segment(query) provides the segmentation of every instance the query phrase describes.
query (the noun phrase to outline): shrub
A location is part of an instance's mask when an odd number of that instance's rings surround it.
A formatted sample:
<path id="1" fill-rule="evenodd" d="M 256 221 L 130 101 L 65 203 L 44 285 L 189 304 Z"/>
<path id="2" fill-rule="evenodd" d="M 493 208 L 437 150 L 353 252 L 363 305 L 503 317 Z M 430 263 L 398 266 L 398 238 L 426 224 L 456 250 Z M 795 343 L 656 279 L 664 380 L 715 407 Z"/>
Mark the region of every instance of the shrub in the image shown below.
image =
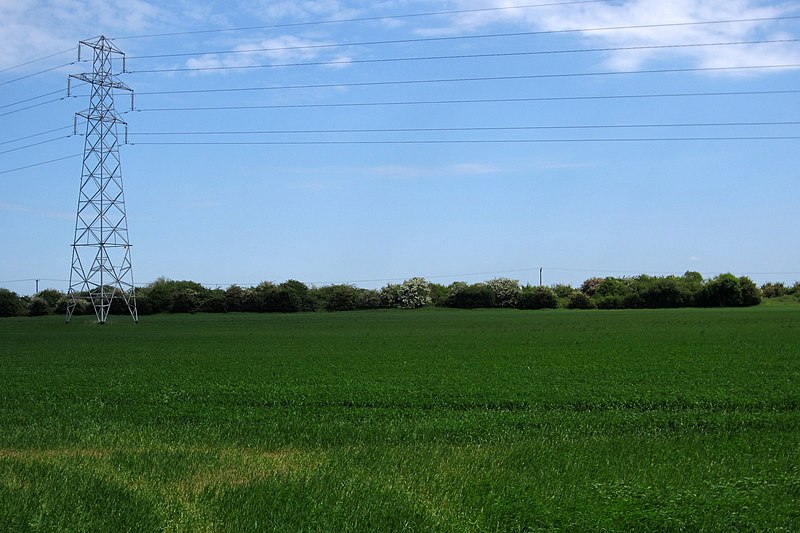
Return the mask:
<path id="1" fill-rule="evenodd" d="M 290 279 L 279 285 L 278 288 L 281 291 L 287 291 L 291 305 L 293 311 L 312 311 L 316 309 L 316 302 L 310 290 L 304 283 Z"/>
<path id="2" fill-rule="evenodd" d="M 709 307 L 730 307 L 741 306 L 743 302 L 742 288 L 740 280 L 730 273 L 726 273 L 718 276 L 707 282 L 704 287 L 702 292 L 701 301 L 702 305 Z"/>
<path id="3" fill-rule="evenodd" d="M 19 315 L 21 310 L 21 305 L 19 296 L 15 293 L 7 289 L 0 288 L 0 317 L 11 317 Z"/>
<path id="4" fill-rule="evenodd" d="M 137 314 L 140 316 L 153 314 L 152 307 L 146 293 L 138 289 L 135 294 L 136 298 Z"/>
<path id="5" fill-rule="evenodd" d="M 581 284 L 580 291 L 586 295 L 590 297 L 594 295 L 598 286 L 602 283 L 604 278 L 593 277 L 586 280 Z"/>
<path id="6" fill-rule="evenodd" d="M 460 282 L 456 282 L 450 286 L 450 291 L 446 300 L 446 306 L 465 309 L 484 308 L 490 308 L 495 306 L 494 293 L 490 287 L 485 284 L 480 283 L 472 285 Z"/>
<path id="7" fill-rule="evenodd" d="M 224 292 L 225 303 L 226 309 L 230 312 L 239 312 L 243 311 L 243 304 L 246 294 L 246 290 L 237 285 L 230 285 Z"/>
<path id="8" fill-rule="evenodd" d="M 767 282 L 761 286 L 761 289 L 763 297 L 770 298 L 778 297 L 786 295 L 788 291 L 787 287 L 781 282 Z"/>
<path id="9" fill-rule="evenodd" d="M 595 307 L 594 303 L 592 301 L 584 292 L 580 291 L 575 291 L 568 297 L 567 308 L 570 309 L 591 309 Z"/>
<path id="10" fill-rule="evenodd" d="M 398 298 L 397 307 L 405 309 L 411 309 L 423 307 L 431 304 L 430 289 L 429 283 L 423 278 L 419 277 L 415 277 L 403 282 L 398 291 Z"/>
<path id="11" fill-rule="evenodd" d="M 173 313 L 190 312 L 195 312 L 203 300 L 207 297 L 209 290 L 200 284 L 192 281 L 175 281 L 160 277 L 154 282 L 138 291 L 148 302 L 152 313 L 169 312 Z M 190 311 L 184 311 L 179 309 L 193 309 Z"/>
<path id="12" fill-rule="evenodd" d="M 384 307 L 394 307 L 398 306 L 400 299 L 400 285 L 390 283 L 383 287 L 380 291 L 380 295 L 381 305 Z"/>
<path id="13" fill-rule="evenodd" d="M 227 312 L 225 292 L 221 290 L 212 290 L 205 300 L 200 303 L 199 310 L 205 313 L 223 313 Z"/>
<path id="14" fill-rule="evenodd" d="M 249 312 L 296 312 L 301 310 L 301 303 L 298 298 L 298 294 L 294 287 L 277 286 L 270 282 L 263 282 L 256 286 L 245 291 L 242 297 L 242 310 Z"/>
<path id="15" fill-rule="evenodd" d="M 526 309 L 530 310 L 535 309 L 556 308 L 558 303 L 556 294 L 553 289 L 548 287 L 536 286 L 537 287 L 526 286 L 520 293 L 516 307 L 520 309 Z"/>
<path id="16" fill-rule="evenodd" d="M 50 310 L 54 310 L 59 301 L 65 297 L 64 293 L 55 289 L 44 289 L 34 296 L 45 301 L 46 304 Z"/>
<path id="17" fill-rule="evenodd" d="M 555 284 L 552 288 L 557 298 L 568 298 L 572 294 L 574 290 L 570 285 L 566 284 Z"/>
<path id="18" fill-rule="evenodd" d="M 319 288 L 316 292 L 321 302 L 322 307 L 328 311 L 348 311 L 358 309 L 361 298 L 360 290 L 355 287 L 350 285 L 333 285 Z"/>
<path id="19" fill-rule="evenodd" d="M 168 311 L 171 313 L 194 313 L 198 311 L 200 303 L 197 294 L 194 290 L 187 288 L 182 288 L 172 293 L 170 299 L 170 305 Z"/>
<path id="20" fill-rule="evenodd" d="M 359 289 L 359 294 L 358 309 L 377 309 L 382 307 L 382 304 L 379 291 L 370 289 Z"/>
<path id="21" fill-rule="evenodd" d="M 34 297 L 29 303 L 27 307 L 27 312 L 28 316 L 36 317 L 37 316 L 44 316 L 49 314 L 51 310 L 47 302 L 43 299 L 38 297 Z"/>
<path id="22" fill-rule="evenodd" d="M 754 306 L 760 304 L 762 299 L 762 295 L 761 291 L 751 279 L 746 276 L 741 276 L 739 279 L 741 290 L 742 299 L 741 304 L 743 306 Z"/>
<path id="23" fill-rule="evenodd" d="M 670 308 L 691 306 L 694 300 L 694 296 L 684 283 L 683 279 L 674 276 L 662 277 L 652 277 L 644 275 L 631 279 L 631 287 L 637 299 L 636 305 L 626 305 L 626 307 L 661 308 Z M 631 304 L 630 298 L 626 303 Z"/>
<path id="24" fill-rule="evenodd" d="M 506 278 L 494 278 L 485 284 L 493 291 L 494 297 L 494 305 L 498 307 L 507 307 L 511 308 L 516 307 L 521 293 L 521 288 L 518 280 Z"/>
<path id="25" fill-rule="evenodd" d="M 800 296 L 800 282 L 795 282 L 792 287 L 787 290 L 787 294 L 795 295 L 796 296 Z"/>
<path id="26" fill-rule="evenodd" d="M 603 279 L 598 283 L 593 285 L 594 294 L 592 297 L 597 307 L 603 309 L 621 309 L 630 306 L 634 306 L 638 299 L 633 297 L 633 291 L 626 281 L 618 278 L 609 277 Z"/>
<path id="27" fill-rule="evenodd" d="M 448 287 L 442 284 L 430 283 L 429 285 L 430 289 L 430 293 L 431 301 L 432 305 L 437 306 L 446 306 L 446 299 L 449 293 Z"/>

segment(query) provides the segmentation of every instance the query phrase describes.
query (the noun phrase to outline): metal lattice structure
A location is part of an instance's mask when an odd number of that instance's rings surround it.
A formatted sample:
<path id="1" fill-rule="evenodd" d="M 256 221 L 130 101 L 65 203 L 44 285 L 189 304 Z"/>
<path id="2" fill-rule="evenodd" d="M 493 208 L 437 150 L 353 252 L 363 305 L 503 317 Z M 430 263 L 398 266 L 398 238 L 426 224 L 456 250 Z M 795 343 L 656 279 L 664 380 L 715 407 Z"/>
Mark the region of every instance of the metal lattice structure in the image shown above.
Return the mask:
<path id="1" fill-rule="evenodd" d="M 92 306 L 99 323 L 105 323 L 115 299 L 121 300 L 127 308 L 134 321 L 138 322 L 122 177 L 118 133 L 119 126 L 128 127 L 115 111 L 113 90 L 129 91 L 132 100 L 133 91 L 115 77 L 112 71 L 112 59 L 121 59 L 124 73 L 124 54 L 107 38 L 101 36 L 93 40 L 79 41 L 78 60 L 82 45 L 93 50 L 93 72 L 69 76 L 70 80 L 74 79 L 88 84 L 91 92 L 89 109 L 75 115 L 75 128 L 77 133 L 78 116 L 86 120 L 86 128 L 82 172 L 74 236 L 66 321 L 69 322 L 80 301 L 88 301 Z"/>

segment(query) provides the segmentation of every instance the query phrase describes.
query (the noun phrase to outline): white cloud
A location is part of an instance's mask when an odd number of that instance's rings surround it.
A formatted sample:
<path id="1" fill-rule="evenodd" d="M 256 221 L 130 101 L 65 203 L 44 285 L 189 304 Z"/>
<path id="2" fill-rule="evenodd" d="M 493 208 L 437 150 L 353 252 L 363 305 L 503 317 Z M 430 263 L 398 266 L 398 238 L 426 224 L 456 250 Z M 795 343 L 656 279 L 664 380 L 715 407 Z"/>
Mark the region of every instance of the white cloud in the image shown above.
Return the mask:
<path id="1" fill-rule="evenodd" d="M 86 39 L 102 34 L 112 37 L 144 32 L 155 26 L 164 17 L 164 12 L 156 4 L 143 0 L 128 0 L 122 3 L 110 3 L 104 0 L 0 0 L 0 68 L 8 68 L 64 50 L 70 50 L 63 56 L 65 62 L 75 59 L 75 51 L 79 40 Z M 27 70 L 35 70 L 38 66 L 32 66 Z"/>
<path id="2" fill-rule="evenodd" d="M 577 33 L 589 46 L 611 48 L 636 47 L 661 47 L 679 44 L 702 44 L 757 40 L 776 40 L 797 37 L 781 31 L 779 23 L 767 20 L 752 20 L 778 17 L 799 12 L 797 4 L 785 3 L 766 6 L 753 0 L 671 0 L 667 2 L 656 2 L 652 0 L 626 0 L 621 2 L 582 4 L 474 12 L 452 16 L 449 25 L 423 30 L 424 34 L 459 34 L 480 31 L 502 24 L 522 27 L 528 30 L 562 32 L 566 30 L 587 29 Z M 609 51 L 602 62 L 606 68 L 622 71 L 640 68 L 663 60 L 678 61 L 689 67 L 747 66 L 771 64 L 790 64 L 800 62 L 800 46 L 795 42 L 751 45 L 706 46 Z M 461 0 L 458 5 L 462 9 L 493 7 L 503 8 L 522 4 L 505 0 L 494 0 L 488 4 L 471 0 Z M 684 24 L 689 23 L 752 19 L 748 22 L 719 24 Z M 614 28 L 620 29 L 597 31 L 587 31 L 594 28 Z M 676 25 L 654 27 L 666 24 Z"/>
<path id="3" fill-rule="evenodd" d="M 273 21 L 285 19 L 300 20 L 317 20 L 321 18 L 332 20 L 346 19 L 358 16 L 362 11 L 349 5 L 345 2 L 334 0 L 262 0 L 251 5 L 250 10 L 265 20 Z"/>
<path id="4" fill-rule="evenodd" d="M 323 41 L 300 38 L 292 35 L 283 35 L 267 39 L 240 43 L 232 48 L 237 52 L 228 54 L 209 54 L 187 60 L 186 64 L 187 68 L 201 68 L 242 67 L 269 64 L 277 65 L 299 62 L 312 62 L 320 57 L 327 49 L 327 43 Z M 338 55 L 333 60 L 346 61 L 346 56 Z"/>

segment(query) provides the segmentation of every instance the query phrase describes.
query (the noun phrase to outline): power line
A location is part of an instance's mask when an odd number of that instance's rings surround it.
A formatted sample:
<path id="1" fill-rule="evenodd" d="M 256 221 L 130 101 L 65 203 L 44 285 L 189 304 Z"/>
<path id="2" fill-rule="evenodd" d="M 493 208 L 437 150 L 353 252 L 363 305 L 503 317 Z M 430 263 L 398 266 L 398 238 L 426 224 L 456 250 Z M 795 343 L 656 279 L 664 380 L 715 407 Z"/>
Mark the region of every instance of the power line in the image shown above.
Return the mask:
<path id="1" fill-rule="evenodd" d="M 256 26 L 189 31 L 154 34 L 117 37 L 111 40 L 123 40 L 200 34 L 232 32 L 305 26 L 388 20 L 421 17 L 466 14 L 483 12 L 500 11 L 545 7 L 550 7 L 581 4 L 606 3 L 610 0 L 571 0 L 567 1 L 524 5 L 442 11 L 395 15 L 362 17 L 354 18 L 277 24 Z"/>
<path id="2" fill-rule="evenodd" d="M 66 127 L 57 128 L 34 134 L 26 135 L 26 136 L 4 141 L 0 141 L 0 145 L 10 144 L 14 143 L 55 132 L 60 131 L 67 129 L 73 129 L 74 125 L 64 126 Z"/>
<path id="3" fill-rule="evenodd" d="M 35 104 L 2 113 L 0 113 L 0 117 L 9 115 L 32 109 L 65 100 L 71 98 L 77 98 L 77 95 L 72 95 L 68 96 L 64 96 L 59 98 L 49 100 Z"/>
<path id="4" fill-rule="evenodd" d="M 63 68 L 76 64 L 79 61 L 74 61 L 72 62 L 42 70 L 34 73 L 19 77 L 9 80 L 2 82 L 0 82 L 0 86 L 8 85 L 9 84 L 26 79 L 42 74 Z"/>
<path id="5" fill-rule="evenodd" d="M 0 171 L 0 175 L 14 172 L 27 169 L 45 165 L 61 161 L 78 157 L 82 157 L 82 154 L 75 154 L 66 156 L 49 160 L 28 165 L 11 169 Z"/>
<path id="6" fill-rule="evenodd" d="M 731 46 L 770 44 L 798 42 L 800 39 L 777 39 L 773 40 L 759 40 L 685 44 L 651 45 L 575 49 L 545 50 L 514 52 L 503 52 L 476 54 L 466 54 L 393 58 L 353 59 L 307 62 L 281 63 L 250 65 L 244 65 L 172 68 L 135 70 L 125 71 L 129 74 L 179 72 L 216 71 L 295 67 L 344 65 L 401 62 L 450 60 L 457 59 L 472 59 L 550 55 L 623 51 L 633 51 L 667 49 Z"/>
<path id="7" fill-rule="evenodd" d="M 194 111 L 239 110 L 274 109 L 307 108 L 350 107 L 388 106 L 421 105 L 433 105 L 503 103 L 597 100 L 664 98 L 704 97 L 798 94 L 800 90 L 765 90 L 759 91 L 702 92 L 639 94 L 598 95 L 556 96 L 511 98 L 465 99 L 398 101 L 359 102 L 311 104 L 278 104 L 239 106 L 204 106 L 177 108 L 139 108 L 134 112 L 169 112 Z M 238 89 L 229 89 L 209 90 L 213 92 L 230 91 L 263 90 L 265 88 L 240 88 Z"/>
<path id="8" fill-rule="evenodd" d="M 402 85 L 498 81 L 505 81 L 558 78 L 606 76 L 675 73 L 713 72 L 721 72 L 743 70 L 776 69 L 791 69 L 800 68 L 800 64 L 785 64 L 781 65 L 760 65 L 716 67 L 700 67 L 615 71 L 605 71 L 562 73 L 536 74 L 480 77 L 446 78 L 407 80 L 399 80 L 313 84 L 290 85 L 224 89 L 184 90 L 170 91 L 147 91 L 137 93 L 141 95 L 156 95 L 225 92 L 242 91 L 261 91 L 307 89 Z"/>
<path id="9" fill-rule="evenodd" d="M 0 105 L 0 109 L 6 108 L 36 100 L 41 98 L 64 92 L 63 88 L 58 90 L 46 93 L 14 102 L 2 105 Z"/>
<path id="10" fill-rule="evenodd" d="M 71 134 L 66 136 L 61 136 L 54 138 L 22 146 L 10 149 L 4 151 L 0 151 L 0 155 L 1 155 L 41 145 L 46 144 L 60 140 L 65 140 L 74 136 Z"/>
<path id="11" fill-rule="evenodd" d="M 406 44 L 428 42 L 515 37 L 543 35 L 612 31 L 650 29 L 689 26 L 762 22 L 800 19 L 800 15 L 794 16 L 718 20 L 652 24 L 580 28 L 556 30 L 543 30 L 470 35 L 424 37 L 400 39 L 339 43 L 321 43 L 315 44 L 251 49 L 243 50 L 231 50 L 145 55 L 128 57 L 128 59 L 147 59 L 222 54 L 301 50 L 364 46 L 371 46 L 393 44 Z"/>
<path id="12" fill-rule="evenodd" d="M 270 135 L 293 134 L 342 134 L 365 133 L 402 133 L 425 132 L 471 132 L 504 131 L 559 130 L 590 129 L 663 128 L 728 127 L 787 126 L 800 125 L 800 121 L 763 121 L 759 122 L 717 122 L 695 123 L 665 123 L 619 124 L 558 125 L 469 127 L 431 127 L 397 128 L 341 129 L 278 130 L 242 131 L 213 131 L 133 132 L 131 136 L 175 136 L 184 135 L 191 136 L 220 135 Z"/>
<path id="13" fill-rule="evenodd" d="M 0 69 L 0 73 L 1 73 L 18 68 L 25 66 L 44 60 L 73 51 L 75 49 L 72 48 L 58 52 L 57 52 L 35 59 L 9 67 L 3 68 L 5 69 Z"/>
<path id="14" fill-rule="evenodd" d="M 773 136 L 741 136 L 667 137 L 617 138 L 553 138 L 531 139 L 430 139 L 408 140 L 358 140 L 336 141 L 223 141 L 212 142 L 198 141 L 188 142 L 184 141 L 174 142 L 131 142 L 130 145 L 187 146 L 191 145 L 198 146 L 299 146 L 340 145 L 425 145 L 448 144 L 508 144 L 593 143 L 650 142 L 691 142 L 714 141 L 756 141 L 799 140 L 800 136 L 780 135 Z"/>

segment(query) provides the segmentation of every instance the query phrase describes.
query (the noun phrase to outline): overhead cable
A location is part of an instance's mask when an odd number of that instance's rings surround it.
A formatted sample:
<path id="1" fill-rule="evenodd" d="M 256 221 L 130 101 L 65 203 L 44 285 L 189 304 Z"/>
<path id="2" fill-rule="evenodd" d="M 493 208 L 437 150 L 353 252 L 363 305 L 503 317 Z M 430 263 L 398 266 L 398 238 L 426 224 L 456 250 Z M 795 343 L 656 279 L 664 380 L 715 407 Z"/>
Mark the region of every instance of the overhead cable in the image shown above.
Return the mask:
<path id="1" fill-rule="evenodd" d="M 74 51 L 74 48 L 71 48 L 40 57 L 36 59 L 30 60 L 13 66 L 0 69 L 0 73 L 15 69 L 32 64 L 37 62 L 55 57 L 69 52 Z"/>
<path id="2" fill-rule="evenodd" d="M 36 167 L 45 165 L 69 159 L 80 157 L 83 155 L 81 154 L 74 154 L 72 155 L 66 156 L 49 160 L 11 169 L 3 170 L 0 171 L 0 175 Z"/>
<path id="3" fill-rule="evenodd" d="M 502 144 L 599 143 L 645 142 L 691 142 L 714 141 L 759 141 L 796 140 L 800 139 L 800 135 L 775 135 L 773 136 L 742 136 L 664 137 L 620 138 L 555 138 L 533 139 L 428 139 L 406 140 L 354 140 L 334 141 L 326 140 L 314 141 L 202 141 L 130 142 L 129 145 L 187 146 L 191 145 L 200 146 L 255 146 L 259 145 L 290 146 L 349 145 L 425 145 L 448 144 Z"/>
<path id="4" fill-rule="evenodd" d="M 421 100 L 411 101 L 343 102 L 339 103 L 242 105 L 238 106 L 211 106 L 147 108 L 137 108 L 133 112 L 179 112 L 278 109 L 348 107 L 393 106 L 477 104 L 565 101 L 580 101 L 630 99 L 710 97 L 776 95 L 783 95 L 800 94 L 800 88 L 789 90 L 774 90 L 752 91 L 665 93 L 643 94 L 589 95 L 506 98 L 470 99 Z M 241 90 L 262 90 L 260 89 L 227 89 L 232 91 Z M 131 111 L 124 111 L 125 115 Z"/>
<path id="5" fill-rule="evenodd" d="M 446 132 L 524 131 L 541 130 L 609 129 L 682 128 L 713 127 L 751 127 L 774 126 L 793 126 L 800 125 L 800 121 L 763 121 L 759 122 L 717 122 L 695 123 L 652 123 L 630 124 L 597 124 L 563 125 L 509 126 L 441 127 L 389 128 L 348 129 L 269 130 L 249 131 L 200 131 L 132 132 L 130 137 L 147 136 L 215 136 L 238 135 L 272 135 L 295 134 L 336 134 L 391 133 Z"/>
<path id="6" fill-rule="evenodd" d="M 717 67 L 697 67 L 616 71 L 607 71 L 531 74 L 481 77 L 443 78 L 428 79 L 330 83 L 316 84 L 282 85 L 232 89 L 179 90 L 171 91 L 145 91 L 136 93 L 140 95 L 154 95 L 245 91 L 262 91 L 331 88 L 358 87 L 447 83 L 482 82 L 489 81 L 505 81 L 558 78 L 609 76 L 651 74 L 709 72 L 720 72 L 744 70 L 781 69 L 793 69 L 800 68 L 800 64 L 783 64 Z"/>
<path id="7" fill-rule="evenodd" d="M 800 41 L 794 38 L 790 39 L 758 40 L 704 43 L 630 46 L 576 49 L 545 50 L 514 52 L 500 52 L 490 53 L 388 58 L 356 59 L 348 59 L 324 61 L 262 64 L 254 65 L 230 65 L 198 67 L 182 67 L 151 69 L 129 70 L 125 73 L 132 74 L 177 72 L 215 71 L 316 66 L 327 66 L 361 64 L 444 60 L 534 56 L 543 55 L 554 55 L 607 52 L 710 47 L 753 45 L 787 43 Z M 254 52 L 259 50 L 250 50 Z"/>
<path id="8" fill-rule="evenodd" d="M 548 7 L 554 7 L 579 4 L 607 3 L 611 0 L 566 0 L 568 1 L 512 6 L 504 6 L 484 8 L 453 10 L 393 15 L 387 15 L 303 22 L 288 23 L 243 27 L 239 27 L 189 31 L 138 35 L 116 37 L 111 40 L 124 40 L 163 37 L 215 33 L 246 31 L 292 27 L 361 22 L 391 20 L 408 18 L 468 14 L 483 12 L 502 11 L 521 9 Z"/>

